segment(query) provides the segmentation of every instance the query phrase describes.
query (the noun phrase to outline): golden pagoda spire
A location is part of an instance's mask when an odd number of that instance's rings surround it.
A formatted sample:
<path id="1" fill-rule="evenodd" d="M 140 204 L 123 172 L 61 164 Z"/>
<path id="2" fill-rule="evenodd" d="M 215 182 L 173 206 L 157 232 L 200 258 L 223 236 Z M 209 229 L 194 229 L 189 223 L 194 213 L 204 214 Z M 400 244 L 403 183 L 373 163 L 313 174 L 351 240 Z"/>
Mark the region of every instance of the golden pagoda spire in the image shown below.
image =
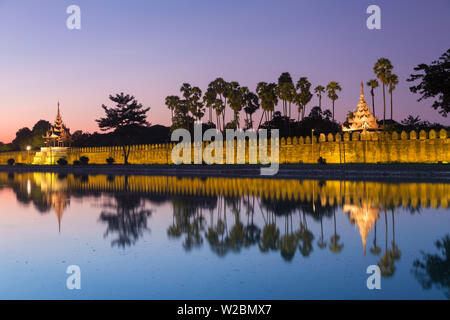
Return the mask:
<path id="1" fill-rule="evenodd" d="M 361 90 L 359 102 L 356 111 L 350 114 L 352 115 L 347 118 L 348 126 L 343 125 L 342 130 L 345 131 L 352 131 L 357 130 L 361 131 L 372 130 L 378 130 L 377 118 L 373 116 L 368 107 L 364 97 L 364 88 L 362 80 L 361 82 Z"/>

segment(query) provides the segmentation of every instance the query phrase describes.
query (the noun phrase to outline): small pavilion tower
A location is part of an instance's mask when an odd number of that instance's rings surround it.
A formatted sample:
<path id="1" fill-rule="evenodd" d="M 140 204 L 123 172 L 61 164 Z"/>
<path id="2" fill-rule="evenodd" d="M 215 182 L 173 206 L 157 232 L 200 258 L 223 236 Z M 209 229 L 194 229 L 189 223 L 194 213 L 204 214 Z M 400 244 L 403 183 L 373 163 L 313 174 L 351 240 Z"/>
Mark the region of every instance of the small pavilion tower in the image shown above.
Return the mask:
<path id="1" fill-rule="evenodd" d="M 348 126 L 342 126 L 342 131 L 358 131 L 375 130 L 379 129 L 377 122 L 377 118 L 373 116 L 372 112 L 369 109 L 365 100 L 364 95 L 363 86 L 363 82 L 361 82 L 361 88 L 360 99 L 357 108 L 356 112 L 352 112 L 350 117 L 347 118 Z"/>
<path id="2" fill-rule="evenodd" d="M 71 137 L 68 129 L 65 125 L 62 119 L 60 111 L 60 104 L 58 101 L 57 108 L 57 114 L 55 122 L 43 137 L 46 141 L 46 145 L 50 147 L 52 146 L 54 147 L 58 146 L 59 147 L 63 147 L 69 145 L 71 141 Z"/>

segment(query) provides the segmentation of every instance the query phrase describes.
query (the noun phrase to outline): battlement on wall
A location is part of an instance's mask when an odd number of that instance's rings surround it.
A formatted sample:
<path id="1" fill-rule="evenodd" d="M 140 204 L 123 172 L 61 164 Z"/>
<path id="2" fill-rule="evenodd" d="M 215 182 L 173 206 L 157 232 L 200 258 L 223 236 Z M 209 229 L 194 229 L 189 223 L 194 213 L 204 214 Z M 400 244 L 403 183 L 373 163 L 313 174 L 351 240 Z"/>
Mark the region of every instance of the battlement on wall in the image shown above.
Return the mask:
<path id="1" fill-rule="evenodd" d="M 339 133 L 333 134 L 331 133 L 327 134 L 321 133 L 319 137 L 315 136 L 280 138 L 280 145 L 289 144 L 311 144 L 312 138 L 314 143 L 344 141 L 368 141 L 411 140 L 444 139 L 448 139 L 449 135 L 448 131 L 442 128 L 439 132 L 432 130 L 428 131 L 422 130 L 418 132 L 414 131 L 406 132 L 407 131 L 397 132 L 374 132 L 366 131 L 368 132 Z"/>

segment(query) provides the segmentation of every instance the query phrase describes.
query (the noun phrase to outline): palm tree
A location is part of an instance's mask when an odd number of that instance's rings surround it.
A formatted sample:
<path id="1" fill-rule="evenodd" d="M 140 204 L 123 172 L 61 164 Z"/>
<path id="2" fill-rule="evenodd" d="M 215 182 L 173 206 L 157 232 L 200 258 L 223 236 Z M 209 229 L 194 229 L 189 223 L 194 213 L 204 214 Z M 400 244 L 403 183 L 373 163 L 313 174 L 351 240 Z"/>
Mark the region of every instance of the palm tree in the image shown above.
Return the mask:
<path id="1" fill-rule="evenodd" d="M 335 116 L 335 102 L 338 98 L 337 91 L 341 91 L 342 89 L 339 84 L 339 83 L 335 81 L 331 81 L 327 86 L 326 89 L 328 93 L 328 97 L 332 100 L 332 118 L 334 122 Z"/>
<path id="2" fill-rule="evenodd" d="M 222 115 L 222 119 L 223 131 L 225 128 L 225 116 L 227 101 L 227 99 L 230 87 L 230 84 L 223 79 L 221 78 L 217 78 L 208 85 L 213 88 L 215 92 L 219 95 L 219 99 L 222 101 L 223 107 L 221 114 Z"/>
<path id="3" fill-rule="evenodd" d="M 217 92 L 215 91 L 213 87 L 209 86 L 204 95 L 203 100 L 205 105 L 209 110 L 209 122 L 213 123 L 212 122 L 212 110 L 217 96 Z M 218 127 L 218 124 L 215 126 Z"/>
<path id="4" fill-rule="evenodd" d="M 288 101 L 289 103 L 289 118 L 291 113 L 290 106 L 292 101 L 293 101 L 295 94 L 295 90 L 293 82 L 291 77 L 289 73 L 287 72 L 283 72 L 278 79 L 278 86 L 276 87 L 276 91 L 278 98 L 282 99 L 283 105 L 283 114 L 284 116 L 288 116 Z"/>
<path id="5" fill-rule="evenodd" d="M 295 98 L 296 103 L 299 107 L 298 111 L 300 116 L 300 110 L 302 113 L 302 121 L 305 113 L 306 105 L 309 103 L 313 96 L 311 92 L 310 93 L 311 84 L 306 77 L 301 77 L 298 81 L 296 85 L 296 88 L 298 91 Z"/>
<path id="6" fill-rule="evenodd" d="M 185 99 L 185 102 L 189 111 L 192 115 L 192 116 L 198 120 L 199 120 L 203 117 L 204 113 L 203 104 L 201 101 L 202 92 L 200 88 L 196 87 L 192 87 L 189 83 L 183 83 L 182 87 L 180 89 Z"/>
<path id="7" fill-rule="evenodd" d="M 263 117 L 265 116 L 267 122 L 273 117 L 273 113 L 274 109 L 278 102 L 278 97 L 277 99 L 276 91 L 277 85 L 274 83 L 259 82 L 256 89 L 258 95 L 261 102 L 261 106 L 264 112 L 263 112 L 258 128 L 261 124 Z"/>
<path id="8" fill-rule="evenodd" d="M 253 129 L 253 121 L 252 116 L 254 112 L 259 109 L 260 105 L 258 96 L 255 93 L 251 92 L 247 92 L 244 97 L 244 103 L 245 105 L 244 110 L 248 118 L 247 128 L 249 128 Z"/>
<path id="9" fill-rule="evenodd" d="M 180 98 L 177 96 L 171 95 L 173 96 L 167 96 L 165 100 L 165 103 L 167 107 L 171 110 L 171 119 L 173 119 L 174 115 L 174 110 L 177 109 L 178 106 L 180 102 Z"/>
<path id="10" fill-rule="evenodd" d="M 375 118 L 375 111 L 374 94 L 374 89 L 378 87 L 379 85 L 378 81 L 376 79 L 372 79 L 367 82 L 367 86 L 371 88 L 370 92 L 372 97 L 373 115 Z"/>
<path id="11" fill-rule="evenodd" d="M 245 94 L 249 91 L 247 87 L 239 87 L 239 84 L 236 82 L 232 89 L 230 90 L 228 100 L 229 98 L 229 104 L 231 108 L 234 112 L 234 126 L 239 129 L 239 113 L 242 109 L 244 105 L 244 98 Z"/>
<path id="12" fill-rule="evenodd" d="M 391 120 L 393 120 L 393 92 L 396 88 L 396 85 L 399 83 L 398 76 L 390 73 L 388 76 L 387 82 L 388 86 L 388 90 L 390 94 L 390 98 L 391 114 Z"/>
<path id="13" fill-rule="evenodd" d="M 223 130 L 222 131 L 224 130 L 224 127 L 221 129 L 221 123 L 220 119 L 225 107 L 223 101 L 220 99 L 215 99 L 213 106 L 213 108 L 216 112 L 216 118 L 217 126 L 216 126 L 218 130 Z M 224 126 L 224 123 L 223 125 Z"/>
<path id="14" fill-rule="evenodd" d="M 375 74 L 382 84 L 383 92 L 383 104 L 384 108 L 383 117 L 383 126 L 385 125 L 386 113 L 385 91 L 385 88 L 388 82 L 388 77 L 393 67 L 390 61 L 386 58 L 380 58 L 375 64 L 373 69 Z"/>
<path id="15" fill-rule="evenodd" d="M 321 107 L 322 92 L 323 93 L 325 92 L 325 88 L 323 86 L 319 85 L 318 86 L 314 88 L 314 91 L 319 99 L 319 107 Z"/>

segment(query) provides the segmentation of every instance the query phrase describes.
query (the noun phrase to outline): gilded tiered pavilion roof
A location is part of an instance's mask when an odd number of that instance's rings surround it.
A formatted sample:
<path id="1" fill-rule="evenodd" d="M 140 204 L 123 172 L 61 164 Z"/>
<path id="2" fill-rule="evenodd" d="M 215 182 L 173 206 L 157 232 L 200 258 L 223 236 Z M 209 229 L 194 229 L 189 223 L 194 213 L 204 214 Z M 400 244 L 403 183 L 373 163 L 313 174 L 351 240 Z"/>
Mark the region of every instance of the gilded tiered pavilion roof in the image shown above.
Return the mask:
<path id="1" fill-rule="evenodd" d="M 66 127 L 62 119 L 60 111 L 60 105 L 58 101 L 57 115 L 55 122 L 43 137 L 46 141 L 46 144 L 50 146 L 64 146 L 71 142 L 71 137 L 69 131 Z"/>
<path id="2" fill-rule="evenodd" d="M 379 127 L 377 123 L 377 118 L 373 116 L 372 112 L 369 109 L 366 102 L 364 97 L 363 82 L 361 82 L 361 90 L 360 99 L 357 108 L 356 112 L 352 113 L 353 117 L 346 118 L 349 124 L 349 127 L 344 126 L 342 127 L 343 131 L 360 131 L 373 130 L 377 130 Z"/>

